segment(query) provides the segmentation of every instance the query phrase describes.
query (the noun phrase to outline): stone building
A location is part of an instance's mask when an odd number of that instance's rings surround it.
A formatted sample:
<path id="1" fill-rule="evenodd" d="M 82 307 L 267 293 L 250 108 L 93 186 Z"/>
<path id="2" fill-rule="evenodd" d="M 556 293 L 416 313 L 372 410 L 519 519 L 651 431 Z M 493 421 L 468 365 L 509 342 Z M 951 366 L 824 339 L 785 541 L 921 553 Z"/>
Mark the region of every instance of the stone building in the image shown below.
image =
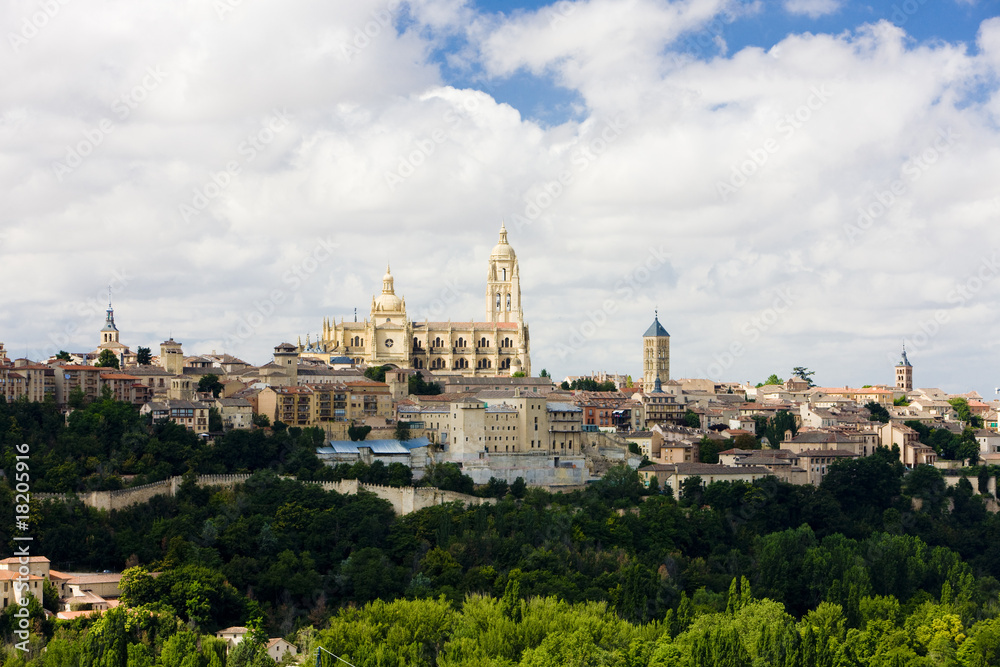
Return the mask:
<path id="1" fill-rule="evenodd" d="M 508 242 L 506 228 L 501 226 L 498 243 L 492 250 L 488 263 L 486 294 L 486 317 L 484 322 L 461 321 L 415 322 L 408 319 L 405 299 L 394 292 L 394 279 L 388 266 L 384 276 L 381 295 L 373 296 L 369 318 L 361 322 L 324 319 L 319 340 L 299 347 L 300 355 L 320 358 L 345 357 L 370 366 L 390 365 L 401 368 L 455 371 L 464 376 L 512 375 L 519 371 L 531 375 L 529 332 L 523 318 L 518 261 L 515 252 Z"/>

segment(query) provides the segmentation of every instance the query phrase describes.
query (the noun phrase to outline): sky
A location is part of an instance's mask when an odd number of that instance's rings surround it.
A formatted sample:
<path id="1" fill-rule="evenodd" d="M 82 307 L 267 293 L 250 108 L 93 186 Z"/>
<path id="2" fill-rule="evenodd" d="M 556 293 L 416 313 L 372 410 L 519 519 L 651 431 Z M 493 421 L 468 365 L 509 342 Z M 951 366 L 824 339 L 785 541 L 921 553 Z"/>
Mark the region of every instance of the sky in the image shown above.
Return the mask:
<path id="1" fill-rule="evenodd" d="M 276 344 L 318 334 L 323 318 L 366 318 L 388 262 L 413 320 L 484 320 L 487 259 L 503 220 L 519 261 L 533 372 L 546 368 L 555 378 L 603 371 L 641 375 L 641 336 L 656 314 L 671 336 L 671 376 L 757 382 L 803 365 L 823 387 L 890 383 L 904 342 L 917 386 L 995 396 L 1000 344 L 1000 17 L 996 0 L 914 0 L 862 3 L 833 0 L 728 1 L 592 0 L 549 3 L 458 0 L 289 1 L 223 0 L 81 3 L 64 0 L 9 0 L 0 6 L 0 193 L 0 338 L 11 356 L 42 360 L 60 350 L 89 351 L 97 346 L 110 290 L 123 343 L 153 347 L 172 335 L 189 355 L 224 351 L 262 365 Z"/>

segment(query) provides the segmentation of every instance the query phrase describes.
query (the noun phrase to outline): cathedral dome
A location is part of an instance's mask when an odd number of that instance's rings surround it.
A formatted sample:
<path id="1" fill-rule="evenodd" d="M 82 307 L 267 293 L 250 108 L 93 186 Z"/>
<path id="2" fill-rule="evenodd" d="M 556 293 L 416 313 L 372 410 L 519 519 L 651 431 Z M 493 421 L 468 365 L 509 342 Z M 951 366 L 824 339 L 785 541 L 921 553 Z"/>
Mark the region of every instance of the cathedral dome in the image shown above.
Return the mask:
<path id="1" fill-rule="evenodd" d="M 491 255 L 491 260 L 502 259 L 515 259 L 515 254 L 513 249 L 509 244 L 507 240 L 507 232 L 503 223 L 502 224 L 498 244 L 494 246 Z"/>
<path id="2" fill-rule="evenodd" d="M 387 294 L 383 293 L 376 298 L 375 302 L 376 310 L 383 311 L 397 311 L 401 309 L 402 302 L 400 298 L 394 294 Z"/>
<path id="3" fill-rule="evenodd" d="M 394 280 L 388 265 L 386 273 L 383 277 L 383 289 L 381 294 L 374 300 L 373 307 L 373 311 L 397 312 L 402 309 L 402 300 L 394 292 Z"/>

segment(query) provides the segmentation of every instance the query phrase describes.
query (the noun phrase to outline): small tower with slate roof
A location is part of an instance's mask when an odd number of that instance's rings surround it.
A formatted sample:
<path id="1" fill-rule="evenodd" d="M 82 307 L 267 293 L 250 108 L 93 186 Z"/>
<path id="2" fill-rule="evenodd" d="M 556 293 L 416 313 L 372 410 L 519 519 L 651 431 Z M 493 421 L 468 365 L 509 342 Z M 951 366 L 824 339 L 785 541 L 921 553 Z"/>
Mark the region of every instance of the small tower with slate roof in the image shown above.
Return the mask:
<path id="1" fill-rule="evenodd" d="M 896 366 L 896 389 L 908 392 L 913 390 L 913 368 L 907 358 L 904 343 L 900 360 Z"/>
<path id="2" fill-rule="evenodd" d="M 658 320 L 658 313 L 654 310 L 654 321 L 643 335 L 643 383 L 642 387 L 643 393 L 652 393 L 660 383 L 670 379 L 670 371 L 669 348 L 670 338 L 669 334 Z"/>

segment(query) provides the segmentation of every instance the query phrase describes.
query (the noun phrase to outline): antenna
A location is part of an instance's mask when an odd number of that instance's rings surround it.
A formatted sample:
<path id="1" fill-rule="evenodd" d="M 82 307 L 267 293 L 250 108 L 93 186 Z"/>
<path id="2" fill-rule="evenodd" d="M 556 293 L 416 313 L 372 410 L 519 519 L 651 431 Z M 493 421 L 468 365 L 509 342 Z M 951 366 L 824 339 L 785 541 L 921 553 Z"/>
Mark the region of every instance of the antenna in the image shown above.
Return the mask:
<path id="1" fill-rule="evenodd" d="M 321 652 L 324 652 L 351 667 L 356 667 L 351 663 L 350 663 L 329 651 L 322 647 L 318 645 L 316 652 L 316 667 L 322 667 L 321 658 Z"/>

